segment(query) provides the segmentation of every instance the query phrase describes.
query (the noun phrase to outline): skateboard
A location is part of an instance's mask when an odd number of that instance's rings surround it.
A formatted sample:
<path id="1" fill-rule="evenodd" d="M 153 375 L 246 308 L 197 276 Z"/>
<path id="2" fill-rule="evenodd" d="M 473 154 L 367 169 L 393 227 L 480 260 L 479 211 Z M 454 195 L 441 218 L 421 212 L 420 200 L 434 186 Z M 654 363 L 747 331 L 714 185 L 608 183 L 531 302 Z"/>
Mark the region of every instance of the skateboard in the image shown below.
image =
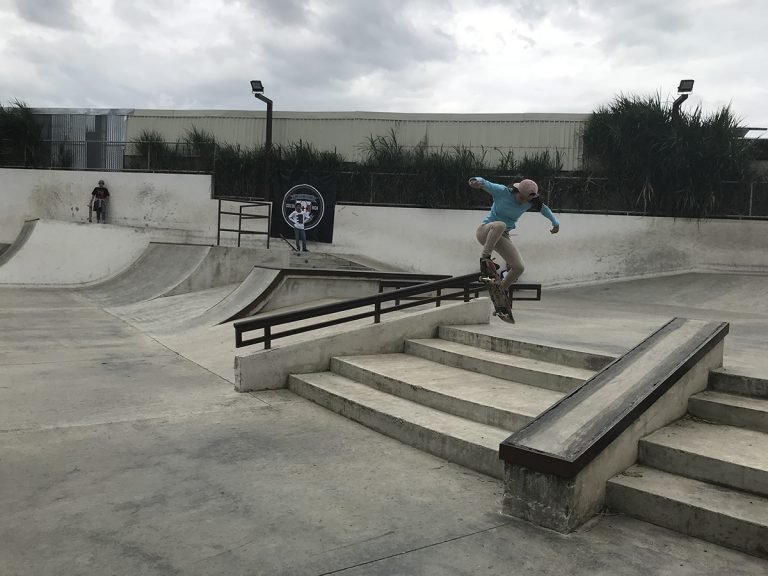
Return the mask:
<path id="1" fill-rule="evenodd" d="M 495 309 L 494 315 L 506 322 L 514 324 L 515 322 L 512 312 L 512 306 L 507 293 L 500 285 L 502 280 L 494 263 L 491 260 L 488 269 L 481 265 L 481 270 L 480 281 L 487 285 L 488 292 Z"/>

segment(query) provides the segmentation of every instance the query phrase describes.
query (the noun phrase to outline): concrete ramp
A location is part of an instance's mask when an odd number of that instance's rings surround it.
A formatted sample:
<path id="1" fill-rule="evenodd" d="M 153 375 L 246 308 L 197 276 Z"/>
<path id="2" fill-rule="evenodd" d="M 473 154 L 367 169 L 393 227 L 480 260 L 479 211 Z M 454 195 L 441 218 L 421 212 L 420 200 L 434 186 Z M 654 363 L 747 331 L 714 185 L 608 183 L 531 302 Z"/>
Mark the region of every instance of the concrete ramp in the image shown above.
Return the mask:
<path id="1" fill-rule="evenodd" d="M 108 278 L 125 269 L 143 254 L 149 244 L 150 236 L 142 229 L 85 223 L 63 222 L 48 220 L 34 220 L 26 222 L 16 241 L 2 256 L 0 271 L 0 284 L 21 285 L 74 285 L 88 283 Z"/>
<path id="2" fill-rule="evenodd" d="M 212 288 L 237 284 L 246 279 L 256 266 L 269 266 L 270 259 L 274 259 L 274 255 L 265 250 L 246 248 L 238 248 L 219 246 L 211 246 L 206 256 L 193 271 L 190 275 L 164 294 L 164 296 L 172 296 Z"/>
<path id="3" fill-rule="evenodd" d="M 181 329 L 187 329 L 202 326 L 214 326 L 237 318 L 241 313 L 254 307 L 255 303 L 267 296 L 280 276 L 280 270 L 255 267 L 240 285 L 219 302 L 197 318 L 192 318 L 182 324 Z"/>
<path id="4" fill-rule="evenodd" d="M 109 308 L 108 311 L 142 330 L 159 334 L 183 331 L 205 326 L 214 326 L 234 318 L 242 312 L 251 308 L 270 291 L 280 275 L 279 270 L 254 267 L 251 272 L 240 284 L 226 286 L 160 298 L 124 306 Z"/>
<path id="5" fill-rule="evenodd" d="M 89 288 L 84 288 L 81 293 L 105 306 L 118 306 L 152 299 L 164 295 L 189 277 L 209 255 L 211 246 L 177 244 L 152 242 L 141 256 L 126 270 L 107 280 Z"/>
<path id="6" fill-rule="evenodd" d="M 0 254 L 0 266 L 4 265 L 15 256 L 18 251 L 23 247 L 34 230 L 39 220 L 32 220 L 26 221 L 18 235 L 12 244 L 6 246 L 6 247 Z"/>

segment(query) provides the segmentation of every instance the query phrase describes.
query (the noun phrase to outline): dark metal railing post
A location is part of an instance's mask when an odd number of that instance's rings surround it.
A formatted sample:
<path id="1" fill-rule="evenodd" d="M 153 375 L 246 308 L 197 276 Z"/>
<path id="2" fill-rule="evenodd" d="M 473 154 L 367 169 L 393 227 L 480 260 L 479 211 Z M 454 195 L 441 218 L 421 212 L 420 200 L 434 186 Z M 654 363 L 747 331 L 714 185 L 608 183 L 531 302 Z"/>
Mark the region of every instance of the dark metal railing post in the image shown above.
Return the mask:
<path id="1" fill-rule="evenodd" d="M 240 205 L 239 210 L 238 222 L 238 226 L 237 247 L 241 247 L 242 226 L 243 212 L 243 205 Z"/>
<path id="2" fill-rule="evenodd" d="M 221 227 L 222 205 L 222 201 L 220 198 L 218 201 L 218 215 L 217 238 L 217 246 L 220 246 L 221 231 Z"/>
<path id="3" fill-rule="evenodd" d="M 440 307 L 441 303 L 441 299 L 442 291 L 441 289 L 437 289 L 436 294 L 436 307 Z"/>
<path id="4" fill-rule="evenodd" d="M 377 300 L 374 304 L 374 323 L 380 323 L 381 317 L 381 302 Z"/>
<path id="5" fill-rule="evenodd" d="M 271 347 L 271 327 L 269 326 L 265 326 L 264 329 L 264 348 L 266 349 L 270 349 Z"/>

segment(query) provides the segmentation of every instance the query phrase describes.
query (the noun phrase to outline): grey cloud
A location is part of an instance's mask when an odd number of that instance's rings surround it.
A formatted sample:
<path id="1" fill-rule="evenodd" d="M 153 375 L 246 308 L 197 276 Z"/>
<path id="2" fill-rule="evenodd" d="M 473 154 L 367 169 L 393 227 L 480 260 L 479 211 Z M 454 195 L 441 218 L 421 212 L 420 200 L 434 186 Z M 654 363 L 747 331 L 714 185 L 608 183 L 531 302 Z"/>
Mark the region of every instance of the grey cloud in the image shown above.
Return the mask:
<path id="1" fill-rule="evenodd" d="M 308 0 L 246 0 L 246 5 L 250 7 L 255 18 L 269 21 L 281 25 L 291 25 L 298 26 L 306 24 L 312 15 Z M 238 3 L 238 0 L 226 0 L 227 4 Z"/>
<path id="2" fill-rule="evenodd" d="M 137 1 L 131 2 L 115 2 L 112 7 L 114 14 L 127 24 L 144 27 L 156 25 L 160 22 L 160 18 L 156 14 L 156 10 Z"/>
<path id="3" fill-rule="evenodd" d="M 267 47 L 268 61 L 273 64 L 272 68 L 291 83 L 310 84 L 348 80 L 373 73 L 396 74 L 403 70 L 429 62 L 451 61 L 456 55 L 454 40 L 436 29 L 410 22 L 406 19 L 395 4 L 366 3 L 349 10 L 337 5 L 328 13 L 313 15 L 307 23 L 309 32 L 323 39 L 316 45 L 304 46 L 299 41 L 293 42 L 289 41 Z"/>
<path id="4" fill-rule="evenodd" d="M 72 0 L 15 0 L 15 5 L 20 16 L 27 21 L 44 26 L 57 29 L 70 30 L 79 28 L 79 23 L 74 13 Z"/>

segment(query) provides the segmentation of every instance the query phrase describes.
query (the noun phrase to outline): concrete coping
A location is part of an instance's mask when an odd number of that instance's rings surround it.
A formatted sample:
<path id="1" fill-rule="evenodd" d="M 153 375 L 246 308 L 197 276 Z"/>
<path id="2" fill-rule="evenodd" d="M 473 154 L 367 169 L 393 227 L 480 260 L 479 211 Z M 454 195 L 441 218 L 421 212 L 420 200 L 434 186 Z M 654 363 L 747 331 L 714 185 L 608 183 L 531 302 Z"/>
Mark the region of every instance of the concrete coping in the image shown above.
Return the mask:
<path id="1" fill-rule="evenodd" d="M 510 464 L 521 465 L 529 469 L 566 478 L 572 478 L 593 460 L 615 439 L 634 422 L 702 358 L 725 338 L 729 329 L 729 323 L 673 318 L 638 345 L 617 359 L 521 429 L 502 442 L 499 453 L 501 459 Z"/>

